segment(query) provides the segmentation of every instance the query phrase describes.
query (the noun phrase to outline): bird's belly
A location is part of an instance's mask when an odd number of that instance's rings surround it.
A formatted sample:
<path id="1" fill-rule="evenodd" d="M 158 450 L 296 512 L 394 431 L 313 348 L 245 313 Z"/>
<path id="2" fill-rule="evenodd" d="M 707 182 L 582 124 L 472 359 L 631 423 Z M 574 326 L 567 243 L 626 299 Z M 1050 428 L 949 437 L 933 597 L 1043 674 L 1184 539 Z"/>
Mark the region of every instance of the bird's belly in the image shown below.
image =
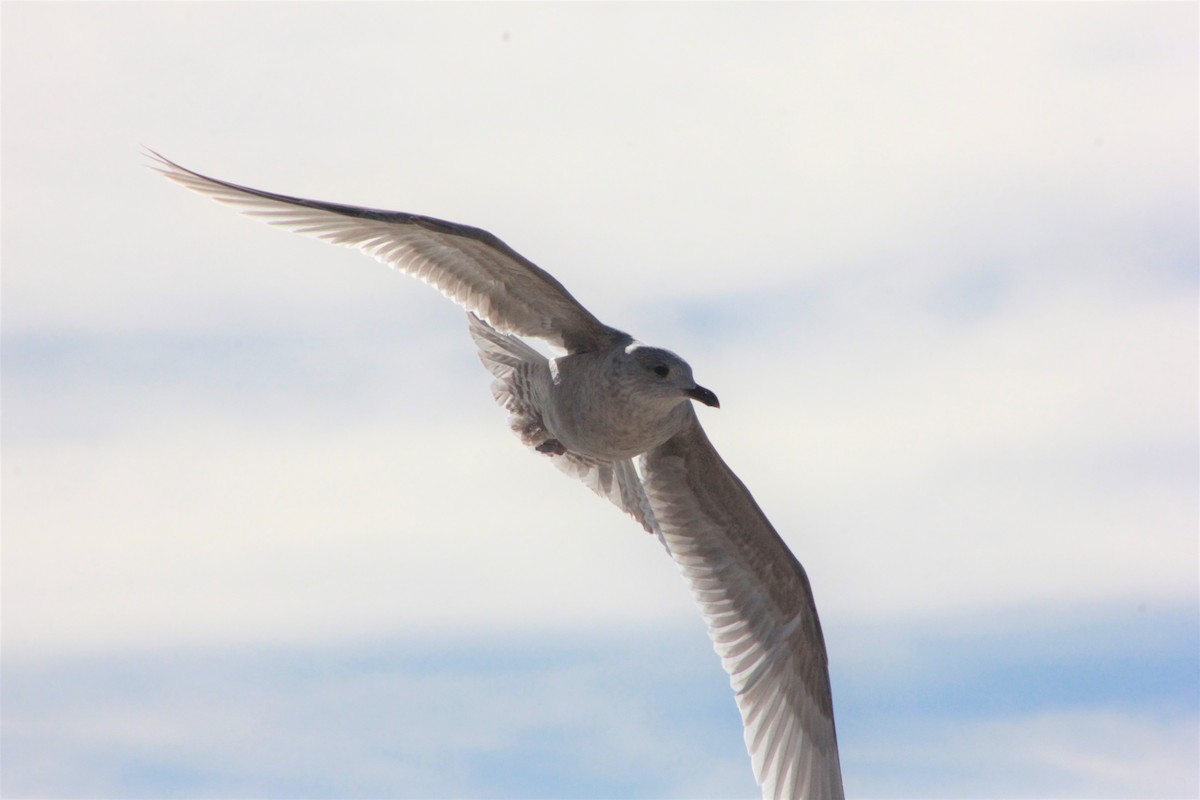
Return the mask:
<path id="1" fill-rule="evenodd" d="M 682 419 L 683 407 L 666 415 L 610 403 L 601 408 L 591 402 L 570 403 L 570 413 L 565 414 L 559 409 L 552 409 L 546 416 L 547 429 L 569 451 L 605 460 L 629 459 L 646 452 L 662 444 L 676 432 Z"/>

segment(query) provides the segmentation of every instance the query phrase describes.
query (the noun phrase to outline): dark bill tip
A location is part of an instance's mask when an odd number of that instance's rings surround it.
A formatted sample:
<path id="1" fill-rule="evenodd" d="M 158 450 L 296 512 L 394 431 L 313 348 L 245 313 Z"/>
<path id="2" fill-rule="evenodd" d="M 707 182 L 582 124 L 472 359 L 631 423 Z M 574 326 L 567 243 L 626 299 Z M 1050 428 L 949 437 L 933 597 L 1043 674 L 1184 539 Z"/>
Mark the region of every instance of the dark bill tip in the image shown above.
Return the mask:
<path id="1" fill-rule="evenodd" d="M 711 407 L 719 408 L 720 406 L 717 396 L 711 390 L 697 386 L 685 392 L 689 397 Z"/>

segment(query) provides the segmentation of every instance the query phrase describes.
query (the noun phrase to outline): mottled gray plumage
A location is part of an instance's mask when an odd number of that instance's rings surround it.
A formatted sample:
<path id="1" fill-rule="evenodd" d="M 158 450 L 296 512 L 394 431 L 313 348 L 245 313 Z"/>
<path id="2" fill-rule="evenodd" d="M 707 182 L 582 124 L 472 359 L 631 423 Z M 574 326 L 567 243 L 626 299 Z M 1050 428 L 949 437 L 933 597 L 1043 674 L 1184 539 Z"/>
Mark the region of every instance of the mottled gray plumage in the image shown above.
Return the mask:
<path id="1" fill-rule="evenodd" d="M 470 330 L 485 366 L 494 374 L 493 395 L 510 414 L 510 424 L 522 441 L 628 513 L 662 541 L 691 588 L 733 686 L 756 779 L 767 798 L 842 798 L 843 794 L 825 646 L 809 582 L 804 571 L 747 491 L 708 441 L 690 400 L 718 406 L 716 395 L 696 383 L 689 365 L 674 353 L 642 344 L 595 319 L 559 282 L 486 231 L 423 216 L 315 201 L 265 192 L 205 177 L 153 153 L 154 167 L 175 182 L 279 226 L 361 250 L 398 269 L 425 280 L 468 309 Z M 538 337 L 566 353 L 549 359 L 516 337 Z"/>

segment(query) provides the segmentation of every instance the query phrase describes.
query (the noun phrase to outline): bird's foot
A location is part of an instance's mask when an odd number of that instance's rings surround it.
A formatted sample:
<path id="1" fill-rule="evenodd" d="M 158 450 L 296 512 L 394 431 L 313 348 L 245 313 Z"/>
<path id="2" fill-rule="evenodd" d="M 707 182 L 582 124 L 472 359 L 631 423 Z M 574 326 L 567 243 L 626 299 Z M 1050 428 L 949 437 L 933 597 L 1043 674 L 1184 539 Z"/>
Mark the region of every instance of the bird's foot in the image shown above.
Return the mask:
<path id="1" fill-rule="evenodd" d="M 549 455 L 563 455 L 567 452 L 565 448 L 557 439 L 548 439 L 537 445 L 535 449 L 539 452 Z"/>

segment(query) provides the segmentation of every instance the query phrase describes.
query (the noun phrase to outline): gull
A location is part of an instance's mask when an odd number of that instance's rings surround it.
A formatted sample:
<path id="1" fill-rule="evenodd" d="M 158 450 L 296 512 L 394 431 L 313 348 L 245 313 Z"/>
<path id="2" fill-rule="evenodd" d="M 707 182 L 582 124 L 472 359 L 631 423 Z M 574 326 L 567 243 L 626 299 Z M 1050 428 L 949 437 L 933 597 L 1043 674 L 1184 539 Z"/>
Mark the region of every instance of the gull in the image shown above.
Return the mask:
<path id="1" fill-rule="evenodd" d="M 174 182 L 273 225 L 357 249 L 398 270 L 421 279 L 467 309 L 469 330 L 484 365 L 493 374 L 492 395 L 510 414 L 509 423 L 522 442 L 623 510 L 661 541 L 688 584 L 735 693 L 753 773 L 764 797 L 836 800 L 844 798 L 824 638 L 807 574 L 746 489 L 714 449 L 701 425 L 692 402 L 719 408 L 717 395 L 696 383 L 690 365 L 673 352 L 647 345 L 599 321 L 551 275 L 484 230 L 426 216 L 312 200 L 263 191 L 204 176 L 148 150 L 154 168 Z M 538 338 L 563 354 L 549 359 L 518 337 Z"/>

